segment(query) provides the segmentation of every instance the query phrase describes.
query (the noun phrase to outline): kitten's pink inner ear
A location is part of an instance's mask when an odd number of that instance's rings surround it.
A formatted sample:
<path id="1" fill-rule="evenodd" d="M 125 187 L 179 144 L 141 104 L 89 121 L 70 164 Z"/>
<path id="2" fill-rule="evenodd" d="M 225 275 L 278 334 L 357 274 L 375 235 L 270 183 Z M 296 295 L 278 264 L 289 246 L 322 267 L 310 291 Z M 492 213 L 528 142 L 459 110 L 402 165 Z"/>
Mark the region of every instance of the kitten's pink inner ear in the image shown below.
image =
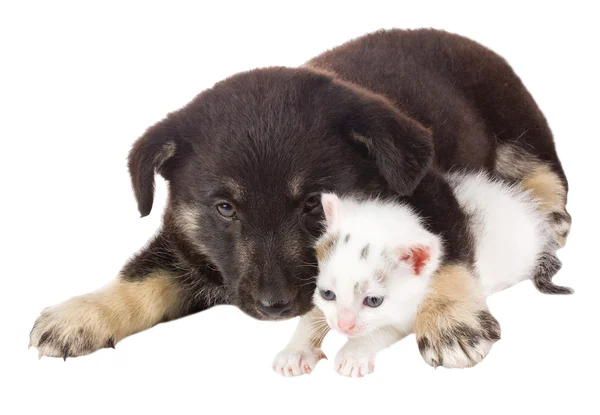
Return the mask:
<path id="1" fill-rule="evenodd" d="M 401 254 L 401 260 L 409 263 L 413 268 L 413 270 L 416 275 L 420 275 L 423 269 L 428 262 L 431 256 L 431 247 L 427 246 L 413 246 L 407 250 L 403 250 Z"/>
<path id="2" fill-rule="evenodd" d="M 336 227 L 339 220 L 339 206 L 340 202 L 338 197 L 333 194 L 322 194 L 322 203 L 326 219 L 327 227 Z"/>

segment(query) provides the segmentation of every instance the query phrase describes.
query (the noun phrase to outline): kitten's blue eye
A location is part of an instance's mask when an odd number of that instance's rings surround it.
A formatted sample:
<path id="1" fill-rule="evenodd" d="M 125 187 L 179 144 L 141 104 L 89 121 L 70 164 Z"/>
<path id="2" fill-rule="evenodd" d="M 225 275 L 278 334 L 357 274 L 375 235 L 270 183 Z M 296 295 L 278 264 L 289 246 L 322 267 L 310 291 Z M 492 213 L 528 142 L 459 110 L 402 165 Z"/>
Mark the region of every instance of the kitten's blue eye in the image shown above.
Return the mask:
<path id="1" fill-rule="evenodd" d="M 363 302 L 364 305 L 372 308 L 376 308 L 380 306 L 383 302 L 384 298 L 380 297 L 370 296 L 371 297 L 366 297 Z"/>
<path id="2" fill-rule="evenodd" d="M 335 300 L 336 296 L 335 293 L 329 290 L 320 290 L 320 294 L 323 299 L 327 301 L 331 301 Z"/>

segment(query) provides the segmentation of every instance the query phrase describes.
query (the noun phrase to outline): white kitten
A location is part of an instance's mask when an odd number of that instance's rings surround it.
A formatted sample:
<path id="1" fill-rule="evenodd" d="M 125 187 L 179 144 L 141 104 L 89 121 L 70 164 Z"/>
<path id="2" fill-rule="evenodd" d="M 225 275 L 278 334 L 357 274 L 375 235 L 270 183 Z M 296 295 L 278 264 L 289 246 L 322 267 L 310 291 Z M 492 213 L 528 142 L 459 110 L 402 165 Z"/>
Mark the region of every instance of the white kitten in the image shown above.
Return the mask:
<path id="1" fill-rule="evenodd" d="M 339 373 L 349 376 L 362 376 L 373 372 L 375 354 L 413 332 L 418 307 L 428 292 L 430 279 L 443 262 L 443 239 L 427 230 L 418 214 L 406 204 L 373 200 L 339 199 L 335 194 L 323 194 L 322 199 L 327 229 L 317 244 L 319 271 L 314 302 L 317 307 L 302 318 L 291 342 L 275 359 L 274 370 L 287 376 L 309 373 L 323 355 L 319 347 L 326 332 L 324 321 L 332 328 L 345 334 L 349 340 L 336 356 L 335 367 Z M 541 292 L 564 294 L 572 292 L 569 288 L 553 285 L 551 278 L 561 266 L 554 253 L 556 248 L 544 216 L 536 210 L 536 201 L 520 188 L 492 180 L 484 174 L 452 174 L 447 177 L 462 208 L 469 215 L 475 253 L 475 267 L 483 292 L 486 296 L 531 278 Z M 469 362 L 457 361 L 449 365 L 458 367 L 467 366 Z M 489 350 L 480 350 L 484 356 Z"/>

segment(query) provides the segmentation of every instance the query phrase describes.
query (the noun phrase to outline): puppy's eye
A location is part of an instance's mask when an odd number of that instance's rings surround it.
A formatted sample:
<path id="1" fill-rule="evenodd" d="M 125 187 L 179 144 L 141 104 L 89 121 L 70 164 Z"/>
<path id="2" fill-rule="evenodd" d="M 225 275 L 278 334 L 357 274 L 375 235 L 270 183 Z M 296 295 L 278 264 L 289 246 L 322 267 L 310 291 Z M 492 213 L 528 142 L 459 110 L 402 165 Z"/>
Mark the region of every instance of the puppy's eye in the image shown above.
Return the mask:
<path id="1" fill-rule="evenodd" d="M 309 213 L 315 210 L 320 207 L 321 201 L 320 195 L 310 195 L 305 201 L 304 207 L 304 211 L 305 213 Z"/>
<path id="2" fill-rule="evenodd" d="M 376 308 L 380 306 L 383 302 L 384 298 L 380 297 L 370 296 L 371 297 L 366 297 L 363 302 L 364 305 L 372 308 Z"/>
<path id="3" fill-rule="evenodd" d="M 230 219 L 232 219 L 236 217 L 236 212 L 234 208 L 231 204 L 227 203 L 220 203 L 216 205 L 216 208 L 219 214 L 225 218 Z"/>
<path id="4" fill-rule="evenodd" d="M 323 299 L 327 301 L 331 301 L 335 300 L 336 296 L 332 291 L 328 290 L 320 290 L 320 294 Z"/>

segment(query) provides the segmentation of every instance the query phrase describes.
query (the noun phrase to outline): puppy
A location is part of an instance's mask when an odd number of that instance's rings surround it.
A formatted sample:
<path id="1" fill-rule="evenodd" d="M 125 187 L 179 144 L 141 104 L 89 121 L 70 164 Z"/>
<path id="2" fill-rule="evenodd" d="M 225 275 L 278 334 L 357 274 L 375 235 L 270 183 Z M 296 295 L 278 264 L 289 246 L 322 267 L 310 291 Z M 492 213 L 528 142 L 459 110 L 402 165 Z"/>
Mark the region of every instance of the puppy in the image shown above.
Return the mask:
<path id="1" fill-rule="evenodd" d="M 503 58 L 475 42 L 453 34 L 434 30 L 388 30 L 369 34 L 332 49 L 297 68 L 273 67 L 247 71 L 223 80 L 148 129 L 134 144 L 128 159 L 134 193 L 142 217 L 152 210 L 155 174 L 160 174 L 168 181 L 169 197 L 161 231 L 123 267 L 115 280 L 99 290 L 45 309 L 34 325 L 30 339 L 41 355 L 67 357 L 87 354 L 103 347 L 111 347 L 127 336 L 158 324 L 221 304 L 233 304 L 254 318 L 276 320 L 302 315 L 312 308 L 316 260 L 313 244 L 322 232 L 321 192 L 362 196 L 410 196 L 433 232 L 447 238 L 447 258 L 454 266 L 440 268 L 432 280 L 440 285 L 428 299 L 428 311 L 417 316 L 417 338 L 442 339 L 453 335 L 449 328 L 463 323 L 476 331 L 482 329 L 475 317 L 488 308 L 470 283 L 472 254 L 460 241 L 468 231 L 467 222 L 451 190 L 438 172 L 457 168 L 482 170 L 525 187 L 542 200 L 543 214 L 552 218 L 555 237 L 563 245 L 571 223 L 566 208 L 568 186 L 547 122 L 523 84 Z M 433 194 L 440 202 L 435 207 L 425 203 Z"/>

